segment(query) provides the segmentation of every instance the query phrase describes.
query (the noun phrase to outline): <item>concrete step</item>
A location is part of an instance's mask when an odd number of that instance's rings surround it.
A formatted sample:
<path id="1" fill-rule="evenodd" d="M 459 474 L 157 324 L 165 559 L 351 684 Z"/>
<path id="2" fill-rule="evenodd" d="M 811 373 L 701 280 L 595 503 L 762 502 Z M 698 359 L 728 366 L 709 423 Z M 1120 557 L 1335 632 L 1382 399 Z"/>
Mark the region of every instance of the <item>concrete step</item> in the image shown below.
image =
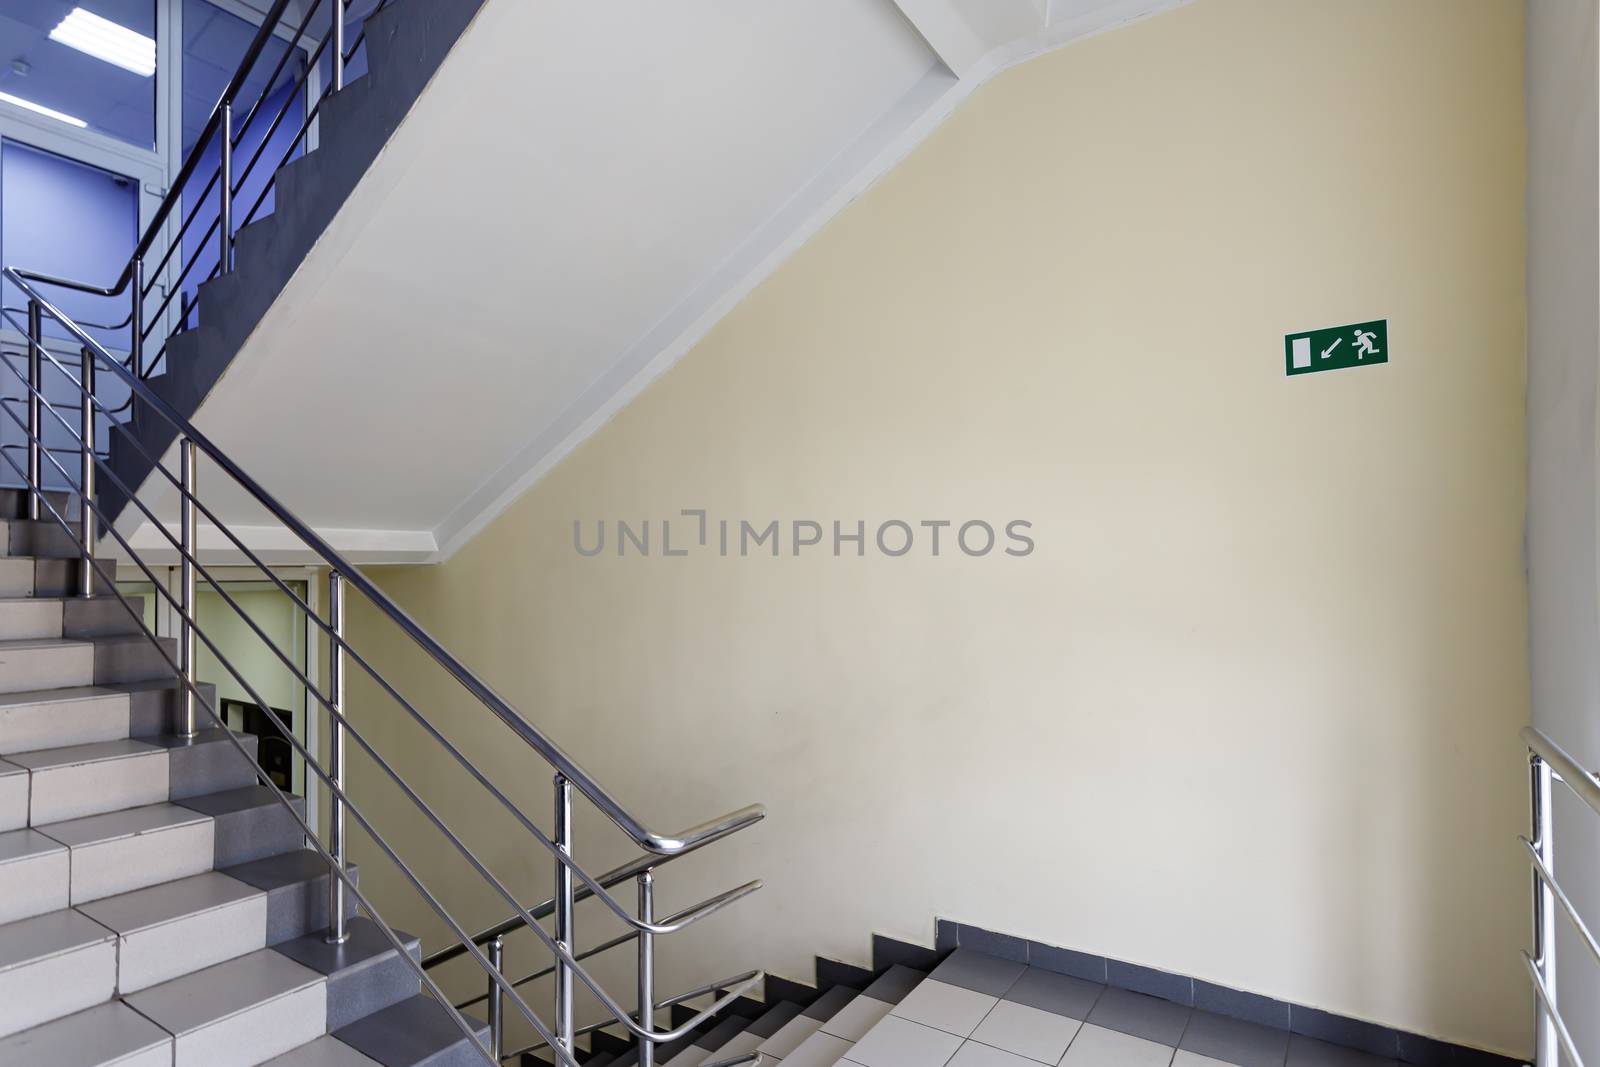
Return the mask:
<path id="1" fill-rule="evenodd" d="M 0 597 L 0 640 L 13 640 L 33 638 L 59 638 L 63 636 L 62 628 L 65 598 Z"/>
<path id="2" fill-rule="evenodd" d="M 317 852 L 308 848 L 297 849 L 221 869 L 221 873 L 267 893 L 267 945 L 274 946 L 312 932 L 326 929 L 328 922 L 328 865 Z M 359 868 L 353 864 L 349 869 L 350 878 L 359 885 Z"/>
<path id="3" fill-rule="evenodd" d="M 0 547 L 6 556 L 21 557 L 77 559 L 82 551 L 80 542 L 81 524 L 69 521 L 69 527 L 64 527 L 54 517 L 47 515 L 39 520 L 15 519 L 0 520 Z"/>
<path id="4" fill-rule="evenodd" d="M 168 750 L 142 741 L 122 739 L 10 755 L 6 762 L 29 771 L 29 824 L 36 826 L 158 803 L 168 799 L 169 769 Z M 0 777 L 0 794 L 6 779 Z"/>
<path id="5" fill-rule="evenodd" d="M 114 992 L 117 966 L 115 935 L 92 920 L 72 910 L 59 910 L 0 926 L 0 1036 L 10 1035 L 109 1000 Z"/>
<path id="6" fill-rule="evenodd" d="M 253 1067 L 323 1036 L 326 1028 L 324 978 L 268 948 L 180 977 L 126 997 L 129 1006 L 175 1037 L 173 1067 Z"/>
<path id="7" fill-rule="evenodd" d="M 37 827 L 40 832 L 70 849 L 70 902 L 75 905 L 212 870 L 214 831 L 211 818 L 191 809 L 166 802 Z"/>
<path id="8" fill-rule="evenodd" d="M 334 1037 L 387 1067 L 482 1067 L 483 1058 L 450 1018 L 446 1009 L 429 996 L 417 995 L 335 1031 Z M 468 1014 L 468 1024 L 486 1048 L 488 1039 L 487 1025 Z"/>
<path id="9" fill-rule="evenodd" d="M 102 596 L 90 598 L 70 597 L 0 596 L 0 640 L 35 638 L 85 638 L 139 633 L 138 626 L 129 610 L 115 597 Z M 136 607 L 142 605 L 142 597 L 129 598 Z"/>
<path id="10" fill-rule="evenodd" d="M 276 946 L 277 951 L 327 978 L 327 1029 L 333 1031 L 420 993 L 420 981 L 415 971 L 400 956 L 374 923 L 360 916 L 349 921 L 347 941 L 337 945 L 328 944 L 325 930 L 319 930 Z M 413 961 L 420 961 L 420 939 L 396 930 Z"/>
<path id="11" fill-rule="evenodd" d="M 64 845 L 31 829 L 20 829 L 0 834 L 0 923 L 8 923 L 67 907 L 69 903 L 70 865 L 69 851 Z"/>
<path id="12" fill-rule="evenodd" d="M 305 832 L 294 818 L 279 802 L 271 789 L 258 785 L 207 794 L 184 799 L 181 805 L 214 819 L 215 866 L 220 869 L 303 848 L 305 844 Z M 294 798 L 295 809 L 303 815 L 305 808 L 304 798 Z"/>
<path id="13" fill-rule="evenodd" d="M 28 494 L 26 490 L 15 488 L 0 489 L 0 515 L 7 519 L 26 518 Z M 45 496 L 47 501 L 64 515 L 70 515 L 76 510 L 75 494 L 64 491 L 46 491 Z"/>
<path id="14" fill-rule="evenodd" d="M 713 1063 L 756 1051 L 761 1044 L 800 1014 L 800 1006 L 791 1002 L 784 1002 L 772 1007 L 722 1044 L 715 1047 L 701 1063 Z"/>
<path id="15" fill-rule="evenodd" d="M 267 1062 L 263 1067 L 385 1067 L 335 1038 L 326 1035 Z"/>
<path id="16" fill-rule="evenodd" d="M 33 561 L 25 558 L 0 558 L 0 596 L 11 597 L 25 597 L 33 595 L 35 588 L 35 569 Z"/>
<path id="17" fill-rule="evenodd" d="M 0 692 L 13 693 L 43 689 L 89 686 L 95 681 L 95 646 L 93 642 L 61 639 L 34 638 L 0 641 Z"/>
<path id="18" fill-rule="evenodd" d="M 267 899 L 264 891 L 214 872 L 208 872 L 83 904 L 77 909 L 116 935 L 118 951 L 117 992 L 125 995 L 265 947 Z"/>
<path id="19" fill-rule="evenodd" d="M 52 748 L 122 739 L 130 735 L 130 697 L 125 693 L 89 686 L 14 692 L 0 696 L 0 756 Z"/>
<path id="20" fill-rule="evenodd" d="M 0 1039 L 0 1064 L 53 1065 L 57 1067 L 171 1067 L 173 1037 L 119 1001 L 109 1002 Z"/>

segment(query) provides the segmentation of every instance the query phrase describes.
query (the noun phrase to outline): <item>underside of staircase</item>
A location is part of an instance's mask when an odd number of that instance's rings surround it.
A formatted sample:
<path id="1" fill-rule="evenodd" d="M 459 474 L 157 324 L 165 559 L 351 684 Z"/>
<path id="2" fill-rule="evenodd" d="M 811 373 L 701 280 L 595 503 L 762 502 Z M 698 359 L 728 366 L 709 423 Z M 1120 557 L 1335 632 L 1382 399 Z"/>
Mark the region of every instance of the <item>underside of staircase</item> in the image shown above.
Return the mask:
<path id="1" fill-rule="evenodd" d="M 420 995 L 417 975 L 370 922 L 356 918 L 343 945 L 326 943 L 328 870 L 293 816 L 258 779 L 250 736 L 240 736 L 243 752 L 217 727 L 186 739 L 174 734 L 180 694 L 173 668 L 174 642 L 152 643 L 117 596 L 77 597 L 76 547 L 53 520 L 26 521 L 22 493 L 0 490 L 0 495 L 0 836 L 0 1064 L 61 1067 L 248 1067 L 259 1064 L 406 1067 L 482 1063 L 435 1001 Z M 417 939 L 402 935 L 414 959 L 421 952 Z"/>

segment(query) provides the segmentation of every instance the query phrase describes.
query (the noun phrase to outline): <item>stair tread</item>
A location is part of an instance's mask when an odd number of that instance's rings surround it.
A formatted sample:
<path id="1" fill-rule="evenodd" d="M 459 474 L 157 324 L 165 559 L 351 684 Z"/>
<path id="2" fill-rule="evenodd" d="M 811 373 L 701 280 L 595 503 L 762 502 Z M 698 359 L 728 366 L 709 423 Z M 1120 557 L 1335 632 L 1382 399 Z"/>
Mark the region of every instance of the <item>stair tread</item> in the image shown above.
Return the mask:
<path id="1" fill-rule="evenodd" d="M 428 996 L 418 994 L 339 1029 L 333 1036 L 385 1064 L 405 1064 L 416 1063 L 467 1040 L 449 1016 L 445 1008 Z M 474 1016 L 466 1015 L 467 1023 L 481 1036 L 486 1034 L 487 1026 Z"/>
<path id="2" fill-rule="evenodd" d="M 176 1036 L 182 1036 L 265 1003 L 323 982 L 322 977 L 270 949 L 263 949 L 163 983 L 124 998 L 130 1006 Z"/>
<path id="3" fill-rule="evenodd" d="M 111 1001 L 0 1039 L 0 1063 L 47 1064 L 57 1067 L 98 1067 L 102 1064 L 115 1064 L 139 1053 L 171 1045 L 171 1036 L 121 1002 Z"/>
<path id="4" fill-rule="evenodd" d="M 382 1065 L 334 1037 L 325 1036 L 266 1062 L 260 1067 L 382 1067 Z"/>
<path id="5" fill-rule="evenodd" d="M 31 828 L 26 828 L 0 833 L 0 865 L 13 861 L 30 859 L 35 857 L 65 850 L 67 846 Z"/>
<path id="6" fill-rule="evenodd" d="M 79 905 L 76 909 L 117 934 L 126 935 L 236 904 L 254 897 L 265 895 L 263 891 L 216 872 L 204 873 L 150 886 Z"/>
<path id="7" fill-rule="evenodd" d="M 261 785 L 253 785 L 187 798 L 181 801 L 182 805 L 209 816 L 217 816 L 235 813 L 271 805 L 276 806 L 278 802 L 273 790 Z"/>
<path id="8" fill-rule="evenodd" d="M 50 638 L 37 637 L 35 638 L 16 638 L 0 640 L 0 657 L 8 652 L 90 646 L 100 642 L 120 639 L 120 637 L 96 638 L 66 638 L 62 637 Z"/>
<path id="9" fill-rule="evenodd" d="M 127 691 L 103 686 L 86 685 L 13 692 L 0 694 L 0 712 L 13 707 L 58 703 L 65 703 L 92 700 L 125 700 L 129 697 Z M 77 643 L 91 643 L 86 639 L 63 639 L 73 640 Z"/>
<path id="10" fill-rule="evenodd" d="M 30 770 L 39 771 L 165 753 L 164 748 L 141 739 L 118 739 L 71 745 L 58 748 L 38 749 L 27 752 L 7 754 L 4 761 Z"/>
<path id="11" fill-rule="evenodd" d="M 316 879 L 328 875 L 329 865 L 318 852 L 308 847 L 267 857 L 220 869 L 222 873 L 251 886 L 269 891 Z"/>
<path id="12" fill-rule="evenodd" d="M 364 917 L 356 917 L 350 920 L 347 939 L 341 944 L 328 944 L 324 931 L 314 932 L 274 946 L 275 950 L 316 972 L 331 976 L 339 973 L 380 964 L 394 957 L 394 949 L 375 923 Z M 409 948 L 420 947 L 420 941 L 416 936 L 397 929 L 394 935 Z"/>
<path id="13" fill-rule="evenodd" d="M 40 831 L 70 848 L 205 822 L 210 817 L 189 807 L 165 802 L 89 816 L 41 826 Z"/>
<path id="14" fill-rule="evenodd" d="M 0 972 L 33 963 L 114 939 L 115 934 L 73 909 L 62 909 L 23 919 L 0 926 Z"/>

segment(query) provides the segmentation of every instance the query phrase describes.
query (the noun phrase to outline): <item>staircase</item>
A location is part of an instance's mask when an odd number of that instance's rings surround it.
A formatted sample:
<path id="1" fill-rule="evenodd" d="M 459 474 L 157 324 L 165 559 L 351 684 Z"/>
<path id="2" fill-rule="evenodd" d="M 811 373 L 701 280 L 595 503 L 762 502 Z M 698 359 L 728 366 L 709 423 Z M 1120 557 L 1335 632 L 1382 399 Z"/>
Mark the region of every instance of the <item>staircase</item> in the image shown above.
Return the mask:
<path id="1" fill-rule="evenodd" d="M 419 996 L 419 980 L 366 920 L 356 919 L 344 945 L 325 943 L 328 871 L 293 818 L 257 780 L 253 763 L 217 728 L 186 739 L 173 733 L 179 690 L 169 662 L 176 642 L 150 643 L 115 597 L 78 598 L 71 577 L 79 552 L 52 521 L 26 521 L 23 493 L 0 490 L 6 553 L 0 560 L 0 1065 L 356 1065 L 481 1063 L 431 999 Z M 255 738 L 237 738 L 252 757 Z M 421 946 L 407 937 L 414 959 Z"/>

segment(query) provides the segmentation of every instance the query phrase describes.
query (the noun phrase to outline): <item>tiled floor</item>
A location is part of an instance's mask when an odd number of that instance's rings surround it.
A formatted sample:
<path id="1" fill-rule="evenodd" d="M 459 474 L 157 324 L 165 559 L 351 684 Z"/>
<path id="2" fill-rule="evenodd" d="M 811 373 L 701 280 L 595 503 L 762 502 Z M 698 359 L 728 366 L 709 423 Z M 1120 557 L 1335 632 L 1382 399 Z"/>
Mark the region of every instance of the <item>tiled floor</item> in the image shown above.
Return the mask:
<path id="1" fill-rule="evenodd" d="M 1156 1067 L 1396 1067 L 1394 1061 L 1194 1009 L 1149 996 L 1112 988 L 960 949 L 871 1026 L 844 1053 L 839 1067 Z"/>

